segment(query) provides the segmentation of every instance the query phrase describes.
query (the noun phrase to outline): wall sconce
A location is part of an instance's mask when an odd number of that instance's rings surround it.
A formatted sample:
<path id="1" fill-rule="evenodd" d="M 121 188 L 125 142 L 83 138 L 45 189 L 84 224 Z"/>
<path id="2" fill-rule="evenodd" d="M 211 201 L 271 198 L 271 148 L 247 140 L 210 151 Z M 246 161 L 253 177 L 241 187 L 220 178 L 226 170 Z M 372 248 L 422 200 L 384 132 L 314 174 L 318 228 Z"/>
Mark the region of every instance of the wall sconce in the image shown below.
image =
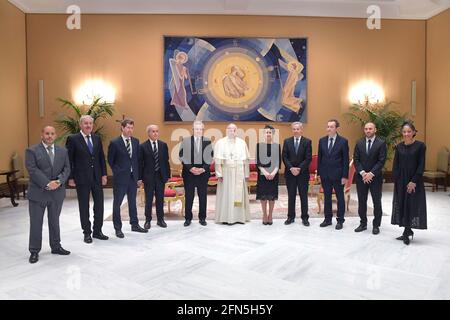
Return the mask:
<path id="1" fill-rule="evenodd" d="M 377 104 L 384 101 L 385 98 L 383 89 L 376 83 L 372 81 L 362 81 L 351 88 L 349 95 L 350 102 L 360 104 L 360 105 Z"/>
<path id="2" fill-rule="evenodd" d="M 101 98 L 100 102 L 104 102 L 113 103 L 115 100 L 115 91 L 113 87 L 108 83 L 102 80 L 96 79 L 92 79 L 84 82 L 75 92 L 74 99 L 76 104 L 81 105 L 91 105 L 96 98 Z"/>

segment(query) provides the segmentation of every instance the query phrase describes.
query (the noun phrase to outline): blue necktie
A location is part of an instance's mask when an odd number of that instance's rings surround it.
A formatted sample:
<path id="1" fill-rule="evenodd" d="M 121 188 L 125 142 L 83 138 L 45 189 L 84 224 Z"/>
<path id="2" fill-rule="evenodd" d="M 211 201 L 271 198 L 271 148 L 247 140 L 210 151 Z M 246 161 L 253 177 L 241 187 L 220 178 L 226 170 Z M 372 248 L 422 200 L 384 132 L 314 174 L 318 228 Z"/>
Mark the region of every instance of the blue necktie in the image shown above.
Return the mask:
<path id="1" fill-rule="evenodd" d="M 87 142 L 88 148 L 91 154 L 93 154 L 93 145 L 91 141 L 91 136 L 88 135 L 87 138 Z"/>
<path id="2" fill-rule="evenodd" d="M 330 138 L 329 140 L 328 153 L 330 153 L 333 146 L 333 138 Z"/>

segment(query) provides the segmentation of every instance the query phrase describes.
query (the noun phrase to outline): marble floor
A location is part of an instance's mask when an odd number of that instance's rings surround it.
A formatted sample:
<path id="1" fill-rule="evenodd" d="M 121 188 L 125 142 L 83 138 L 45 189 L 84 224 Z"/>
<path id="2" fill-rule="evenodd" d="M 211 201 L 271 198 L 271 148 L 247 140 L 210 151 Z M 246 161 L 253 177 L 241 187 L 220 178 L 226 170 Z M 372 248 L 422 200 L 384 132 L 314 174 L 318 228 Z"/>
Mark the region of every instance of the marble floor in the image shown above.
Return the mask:
<path id="1" fill-rule="evenodd" d="M 260 221 L 235 226 L 217 225 L 210 221 L 207 227 L 200 226 L 196 221 L 188 228 L 183 227 L 182 221 L 167 221 L 169 227 L 165 230 L 155 226 L 146 234 L 132 233 L 128 226 L 124 225 L 125 240 L 114 237 L 112 222 L 105 221 L 103 232 L 111 237 L 108 241 L 95 241 L 90 245 L 83 242 L 79 224 L 78 209 L 75 194 L 69 193 L 64 205 L 61 221 L 62 245 L 73 253 L 69 256 L 57 256 L 50 254 L 47 228 L 44 226 L 43 247 L 38 264 L 29 265 L 27 248 L 29 222 L 26 201 L 22 200 L 16 209 L 5 199 L 0 199 L 0 299 L 450 299 L 450 196 L 442 192 L 427 192 L 429 229 L 416 231 L 413 243 L 409 247 L 394 238 L 402 233 L 398 227 L 390 225 L 390 216 L 384 216 L 380 235 L 371 235 L 371 230 L 358 234 L 352 230 L 359 224 L 359 218 L 347 218 L 342 231 L 336 231 L 334 227 L 318 228 L 322 218 L 310 219 L 310 228 L 302 226 L 299 218 L 294 225 L 285 226 L 282 220 L 276 220 L 272 226 L 263 226 Z M 383 197 L 384 212 L 391 211 L 392 185 L 385 185 Z M 105 193 L 105 207 L 107 212 L 111 211 L 112 202 L 111 191 Z"/>

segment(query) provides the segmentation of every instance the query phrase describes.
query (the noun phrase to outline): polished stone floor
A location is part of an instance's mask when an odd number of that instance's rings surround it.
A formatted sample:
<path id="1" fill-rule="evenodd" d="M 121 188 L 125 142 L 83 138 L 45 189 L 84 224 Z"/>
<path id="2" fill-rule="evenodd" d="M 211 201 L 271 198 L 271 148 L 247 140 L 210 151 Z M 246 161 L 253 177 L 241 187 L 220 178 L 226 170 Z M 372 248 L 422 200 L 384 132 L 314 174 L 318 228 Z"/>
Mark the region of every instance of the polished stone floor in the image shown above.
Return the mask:
<path id="1" fill-rule="evenodd" d="M 77 202 L 74 193 L 69 193 L 64 205 L 61 221 L 62 245 L 73 253 L 69 256 L 57 256 L 50 254 L 47 228 L 44 226 L 43 245 L 39 262 L 33 265 L 29 264 L 27 247 L 29 222 L 26 201 L 21 200 L 19 207 L 13 209 L 6 199 L 0 199 L 0 299 L 450 299 L 450 199 L 448 192 L 427 192 L 429 230 L 417 230 L 413 241 L 409 247 L 394 238 L 402 233 L 398 227 L 390 225 L 390 216 L 384 216 L 380 235 L 373 236 L 370 229 L 358 235 L 353 230 L 359 223 L 359 218 L 347 218 L 342 231 L 335 231 L 334 227 L 318 228 L 322 218 L 310 219 L 310 228 L 302 226 L 299 218 L 294 225 L 285 226 L 282 220 L 275 220 L 273 226 L 263 226 L 259 220 L 243 225 L 216 225 L 211 220 L 206 228 L 195 222 L 188 228 L 183 227 L 182 221 L 167 221 L 168 229 L 162 229 L 154 225 L 148 234 L 131 233 L 129 226 L 124 225 L 125 240 L 114 237 L 112 222 L 106 220 L 102 231 L 111 238 L 107 241 L 96 240 L 91 245 L 83 243 L 79 223 Z M 391 213 L 392 185 L 385 185 L 383 197 L 384 212 Z M 111 212 L 111 190 L 105 193 L 105 212 Z"/>

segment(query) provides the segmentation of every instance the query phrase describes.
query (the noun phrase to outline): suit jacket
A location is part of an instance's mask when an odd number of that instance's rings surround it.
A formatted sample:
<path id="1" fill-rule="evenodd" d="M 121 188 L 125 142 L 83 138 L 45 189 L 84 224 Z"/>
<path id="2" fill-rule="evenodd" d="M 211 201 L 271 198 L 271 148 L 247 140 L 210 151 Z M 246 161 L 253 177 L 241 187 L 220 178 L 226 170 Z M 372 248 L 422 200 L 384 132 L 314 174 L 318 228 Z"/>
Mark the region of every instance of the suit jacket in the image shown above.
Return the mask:
<path id="1" fill-rule="evenodd" d="M 139 180 L 143 180 L 145 183 L 150 181 L 154 179 L 155 169 L 155 163 L 152 146 L 150 140 L 148 140 L 141 144 L 139 150 Z M 158 154 L 161 176 L 164 183 L 169 179 L 170 175 L 170 167 L 169 160 L 168 147 L 166 143 L 157 139 Z"/>
<path id="2" fill-rule="evenodd" d="M 91 134 L 91 138 L 93 145 L 93 154 L 91 154 L 84 138 L 80 132 L 69 136 L 66 142 L 66 146 L 68 153 L 71 166 L 71 172 L 70 179 L 74 179 L 77 185 L 84 185 L 94 183 L 94 182 L 101 185 L 101 177 L 107 175 L 106 162 L 102 144 L 100 137 L 95 134 Z"/>
<path id="3" fill-rule="evenodd" d="M 382 176 L 382 169 L 384 165 L 386 160 L 387 148 L 386 144 L 383 140 L 376 136 L 372 144 L 369 154 L 367 154 L 366 149 L 366 138 L 364 137 L 358 141 L 355 147 L 354 152 L 354 162 L 357 173 L 360 178 L 359 172 L 364 171 L 371 172 L 375 175 L 374 179 Z"/>
<path id="4" fill-rule="evenodd" d="M 183 178 L 196 177 L 189 171 L 193 167 L 202 168 L 206 171 L 200 176 L 207 178 L 211 177 L 210 176 L 210 165 L 212 161 L 213 157 L 213 150 L 211 142 L 208 138 L 202 137 L 201 153 L 198 153 L 195 147 L 194 136 L 190 136 L 183 139 L 180 147 L 179 154 L 180 161 L 182 162 L 182 174 Z"/>
<path id="5" fill-rule="evenodd" d="M 300 175 L 309 178 L 309 167 L 312 157 L 312 151 L 311 140 L 305 137 L 301 137 L 300 144 L 298 148 L 298 152 L 295 152 L 295 146 L 294 137 L 291 137 L 284 140 L 283 147 L 282 156 L 285 167 L 285 176 L 288 180 L 288 178 L 294 177 L 290 171 L 291 167 L 297 167 L 301 168 Z"/>
<path id="6" fill-rule="evenodd" d="M 54 161 L 53 166 L 47 151 L 41 143 L 40 143 L 27 148 L 25 156 L 25 165 L 28 171 L 30 178 L 28 189 L 28 199 L 34 201 L 45 202 L 54 200 L 59 201 L 63 201 L 65 197 L 65 184 L 70 174 L 70 164 L 68 154 L 66 149 L 60 146 L 54 145 Z M 61 186 L 55 190 L 47 190 L 46 187 L 51 180 L 60 180 Z"/>
<path id="7" fill-rule="evenodd" d="M 349 148 L 347 139 L 339 135 L 337 135 L 333 146 L 330 152 L 328 152 L 328 136 L 323 137 L 319 140 L 318 153 L 318 167 L 317 174 L 323 179 L 327 179 L 337 181 L 343 178 L 348 178 L 349 170 Z"/>
<path id="8" fill-rule="evenodd" d="M 108 162 L 112 170 L 113 174 L 113 184 L 128 184 L 132 168 L 133 178 L 136 183 L 137 183 L 139 176 L 139 140 L 131 136 L 130 142 L 132 151 L 132 155 L 130 159 L 130 157 L 123 139 L 121 135 L 111 141 L 108 148 Z"/>

